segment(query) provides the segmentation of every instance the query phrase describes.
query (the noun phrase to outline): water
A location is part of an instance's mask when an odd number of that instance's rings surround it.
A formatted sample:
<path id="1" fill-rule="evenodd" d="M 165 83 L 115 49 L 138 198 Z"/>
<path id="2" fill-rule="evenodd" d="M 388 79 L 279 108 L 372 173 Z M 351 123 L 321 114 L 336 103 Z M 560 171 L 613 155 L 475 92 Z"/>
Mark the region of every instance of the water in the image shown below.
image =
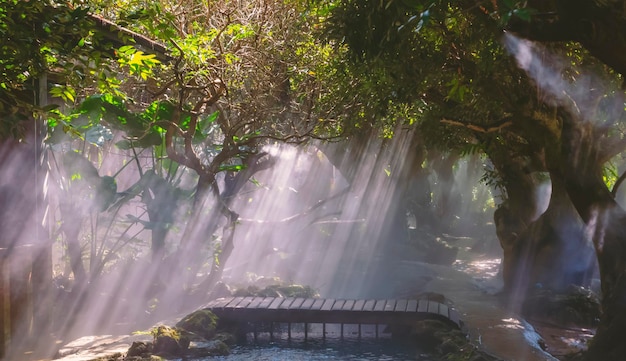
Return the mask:
<path id="1" fill-rule="evenodd" d="M 262 361 L 280 361 L 284 360 L 295 361 L 339 360 L 354 361 L 406 361 L 410 360 L 433 361 L 428 356 L 414 347 L 389 340 L 327 340 L 310 340 L 306 342 L 281 340 L 270 342 L 261 341 L 232 347 L 230 356 L 216 357 L 194 360 L 198 361 L 207 360 L 247 361 L 251 360 Z"/>
<path id="2" fill-rule="evenodd" d="M 271 336 L 269 332 L 259 332 L 255 341 L 253 334 L 248 334 L 248 343 L 231 347 L 232 354 L 225 357 L 198 359 L 194 361 L 213 360 L 220 360 L 233 361 L 237 360 L 274 361 L 286 360 L 291 361 L 341 360 L 378 361 L 431 361 L 434 360 L 415 346 L 406 342 L 401 342 L 391 339 L 391 335 L 385 331 L 385 325 L 378 325 L 378 332 L 375 325 L 362 325 L 360 339 L 357 325 L 344 325 L 343 332 L 343 340 L 340 325 L 334 324 L 327 324 L 324 330 L 320 324 L 309 324 L 306 341 L 302 324 L 293 324 L 291 331 L 291 339 L 283 326 L 278 332 L 273 332 Z M 327 335 L 324 340 L 323 334 Z"/>

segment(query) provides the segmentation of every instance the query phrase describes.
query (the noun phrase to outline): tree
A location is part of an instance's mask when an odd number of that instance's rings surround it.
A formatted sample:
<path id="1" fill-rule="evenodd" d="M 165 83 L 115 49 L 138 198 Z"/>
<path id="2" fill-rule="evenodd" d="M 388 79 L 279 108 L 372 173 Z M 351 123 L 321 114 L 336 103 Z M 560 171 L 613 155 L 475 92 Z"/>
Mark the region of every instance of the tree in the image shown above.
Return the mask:
<path id="1" fill-rule="evenodd" d="M 561 67 L 551 72 L 537 73 L 541 56 L 522 60 L 529 77 L 515 69 L 508 56 L 499 46 L 500 30 L 508 23 L 509 29 L 536 40 L 549 41 L 577 41 L 590 52 L 590 56 L 574 43 L 550 45 L 570 55 L 560 63 L 574 63 L 596 68 L 612 83 L 616 74 L 601 67 L 592 55 L 622 74 L 620 56 L 610 56 L 613 47 L 621 48 L 622 2 L 530 2 L 527 9 L 517 2 L 387 2 L 381 4 L 346 0 L 336 5 L 330 28 L 344 37 L 358 60 L 376 68 L 381 67 L 390 71 L 399 82 L 397 93 L 415 95 L 397 100 L 411 103 L 423 101 L 427 104 L 420 126 L 425 130 L 441 132 L 439 138 L 445 147 L 475 144 L 488 155 L 506 192 L 507 200 L 495 215 L 498 231 L 505 253 L 505 276 L 510 287 L 524 289 L 538 275 L 543 280 L 550 269 L 527 270 L 537 266 L 536 260 L 544 256 L 581 260 L 589 253 L 585 247 L 575 247 L 573 243 L 586 244 L 585 234 L 593 234 L 603 285 L 603 308 L 605 312 L 597 336 L 589 352 L 590 359 L 617 359 L 623 352 L 613 337 L 624 327 L 617 295 L 621 293 L 621 240 L 609 228 L 621 217 L 602 177 L 603 166 L 610 158 L 624 150 L 618 126 L 623 112 L 621 91 L 605 91 L 597 80 L 585 84 L 592 89 L 602 89 L 581 98 L 570 87 L 545 89 L 562 74 L 572 79 L 582 79 L 579 68 Z M 531 174 L 549 172 L 553 189 L 548 210 L 536 220 L 537 206 L 530 201 L 537 185 Z M 570 235 L 557 225 L 563 219 L 570 219 L 576 231 Z M 579 278 L 589 271 L 588 267 L 583 272 L 572 270 L 571 277 Z M 588 121 L 590 115 L 603 121 L 597 127 Z M 609 33 L 617 36 L 617 42 L 609 41 Z M 573 281 L 568 276 L 555 284 Z M 604 219 L 603 227 L 593 222 Z M 523 279 L 521 283 L 517 279 L 519 270 Z M 429 70 L 433 62 L 437 70 Z"/>
<path id="2" fill-rule="evenodd" d="M 132 188 L 132 195 L 141 194 L 148 217 L 135 220 L 152 229 L 152 249 L 155 268 L 162 261 L 177 265 L 178 271 L 190 274 L 185 284 L 169 281 L 168 277 L 178 277 L 176 272 L 160 272 L 161 284 L 184 287 L 187 293 L 197 286 L 204 292 L 220 279 L 223 267 L 234 247 L 233 241 L 239 218 L 231 203 L 241 189 L 257 172 L 272 166 L 275 162 L 263 147 L 277 142 L 300 143 L 312 137 L 323 137 L 328 123 L 324 116 L 332 113 L 334 104 L 322 104 L 317 99 L 326 95 L 324 79 L 316 78 L 330 58 L 329 48 L 319 44 L 307 29 L 312 28 L 313 16 L 301 16 L 304 8 L 297 2 L 272 4 L 250 1 L 243 7 L 233 3 L 203 2 L 185 4 L 186 12 L 175 13 L 176 3 L 148 4 L 138 1 L 123 9 L 108 6 L 102 13 L 131 29 L 169 45 L 171 51 L 163 58 L 131 46 L 120 46 L 116 53 L 120 70 L 111 64 L 111 73 L 124 72 L 131 76 L 127 82 L 96 88 L 97 94 L 90 94 L 88 88 L 81 92 L 85 97 L 70 113 L 59 115 L 52 134 L 71 133 L 87 139 L 87 134 L 96 129 L 109 129 L 124 134 L 115 146 L 133 156 L 140 177 Z M 163 203 L 173 210 L 170 183 L 175 172 L 185 172 L 193 178 L 193 202 L 183 232 L 173 235 L 169 229 L 177 219 L 164 216 Z M 200 267 L 207 262 L 211 265 L 204 282 L 199 287 L 195 276 Z M 144 149 L 154 153 L 153 164 L 140 163 L 136 155 Z M 166 236 L 178 251 L 169 254 L 165 246 Z M 181 301 L 179 294 L 170 292 L 177 303 Z M 167 289 L 163 288 L 160 295 L 168 297 Z"/>

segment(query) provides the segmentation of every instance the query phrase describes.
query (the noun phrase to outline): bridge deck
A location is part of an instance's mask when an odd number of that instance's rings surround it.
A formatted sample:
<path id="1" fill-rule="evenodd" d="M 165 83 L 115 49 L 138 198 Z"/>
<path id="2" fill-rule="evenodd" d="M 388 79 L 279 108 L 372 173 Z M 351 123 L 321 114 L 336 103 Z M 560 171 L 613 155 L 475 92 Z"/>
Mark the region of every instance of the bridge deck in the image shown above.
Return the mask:
<path id="1" fill-rule="evenodd" d="M 203 308 L 210 310 L 223 320 L 238 322 L 269 322 L 292 323 L 322 323 L 409 325 L 418 320 L 431 319 L 438 319 L 451 322 L 462 329 L 462 323 L 458 311 L 443 303 L 427 299 L 398 299 L 368 300 L 305 298 L 254 297 L 233 297 L 213 300 Z"/>

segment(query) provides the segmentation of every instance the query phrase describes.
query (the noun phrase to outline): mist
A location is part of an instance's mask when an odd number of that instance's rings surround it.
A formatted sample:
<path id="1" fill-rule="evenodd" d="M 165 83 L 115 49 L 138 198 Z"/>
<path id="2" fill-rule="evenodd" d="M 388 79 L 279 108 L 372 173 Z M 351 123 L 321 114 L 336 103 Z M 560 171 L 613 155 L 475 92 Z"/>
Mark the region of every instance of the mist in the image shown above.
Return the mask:
<path id="1" fill-rule="evenodd" d="M 623 99 L 619 91 L 619 85 L 608 79 L 600 76 L 598 72 L 594 72 L 592 67 L 583 68 L 548 48 L 544 45 L 520 38 L 506 31 L 503 37 L 504 46 L 515 59 L 519 67 L 526 72 L 535 83 L 542 101 L 554 107 L 563 107 L 571 114 L 581 121 L 597 124 L 607 123 L 612 124 L 616 119 L 623 107 Z"/>
<path id="2" fill-rule="evenodd" d="M 423 167 L 421 182 L 407 175 L 405 170 L 413 167 L 412 132 L 398 131 L 392 139 L 370 138 L 355 160 L 344 160 L 340 170 L 326 155 L 332 152 L 347 155 L 353 150 L 347 145 L 316 143 L 304 145 L 268 144 L 261 150 L 273 163 L 272 167 L 256 173 L 227 203 L 240 216 L 233 228 L 234 251 L 225 261 L 221 281 L 231 289 L 276 283 L 309 285 L 324 297 L 347 298 L 392 298 L 399 294 L 418 293 L 421 280 L 433 278 L 433 272 L 412 264 L 428 262 L 430 252 L 445 252 L 444 263 L 453 264 L 459 248 L 465 256 L 473 245 L 499 257 L 492 222 L 493 204 L 490 190 L 479 182 L 484 165 L 480 158 L 462 158 L 452 167 L 453 180 L 444 182 L 438 174 Z M 230 233 L 228 222 L 220 218 L 216 234 L 202 233 L 213 210 L 217 207 L 215 198 L 209 194 L 197 216 L 191 216 L 194 174 L 183 170 L 171 176 L 164 174 L 170 185 L 150 188 L 150 193 L 139 193 L 135 187 L 155 164 L 151 156 L 120 151 L 111 145 L 81 154 L 69 149 L 52 149 L 47 158 L 48 179 L 46 195 L 45 232 L 51 234 L 54 283 L 43 307 L 33 311 L 47 314 L 56 342 L 38 342 L 44 353 L 52 353 L 57 345 L 83 335 L 121 334 L 148 328 L 156 322 L 184 314 L 219 296 L 219 289 L 202 288 L 201 280 L 209 275 L 221 241 Z M 156 189 L 166 192 L 182 192 L 177 202 L 159 205 L 170 223 L 161 259 L 154 261 L 150 241 L 159 230 L 153 215 L 148 217 L 146 198 L 157 199 Z M 197 244 L 193 257 L 203 260 L 189 284 L 189 272 L 181 272 L 176 260 L 182 243 Z M 68 233 L 75 228 L 82 264 L 87 275 L 82 285 L 73 272 L 78 268 L 70 256 Z M 408 190 L 416 189 L 423 199 L 420 214 L 409 214 L 403 207 Z M 112 202 L 105 207 L 101 206 L 102 181 L 113 177 L 117 188 Z M 21 163 L 5 163 L 4 172 L 32 180 L 32 173 L 22 175 L 19 171 Z M 445 202 L 450 222 L 443 227 L 436 222 L 439 207 Z M 34 213 L 29 209 L 16 209 L 9 219 L 28 221 Z M 21 325 L 24 335 L 39 335 L 31 323 Z M 30 239 L 34 236 L 25 226 L 14 239 Z M 30 338 L 11 342 L 16 349 Z M 458 240 L 469 234 L 474 237 L 460 245 Z M 225 177 L 219 176 L 217 182 L 225 189 Z"/>

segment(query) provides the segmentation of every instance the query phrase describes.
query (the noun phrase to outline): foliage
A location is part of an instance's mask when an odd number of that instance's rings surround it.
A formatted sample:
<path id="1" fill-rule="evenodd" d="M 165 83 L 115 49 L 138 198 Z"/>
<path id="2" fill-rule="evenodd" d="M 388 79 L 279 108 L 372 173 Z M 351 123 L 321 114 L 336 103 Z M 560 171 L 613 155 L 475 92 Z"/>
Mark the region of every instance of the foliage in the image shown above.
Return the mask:
<path id="1" fill-rule="evenodd" d="M 120 82 L 114 75 L 117 67 L 109 60 L 115 56 L 113 42 L 105 36 L 110 33 L 97 27 L 88 7 L 83 4 L 72 5 L 62 1 L 53 0 L 31 1 L 1 0 L 0 5 L 0 66 L 2 73 L 0 80 L 0 138 L 13 137 L 22 138 L 22 122 L 34 116 L 48 117 L 50 112 L 57 108 L 59 104 L 47 104 L 46 99 L 39 99 L 40 95 L 40 81 L 46 81 L 51 96 L 69 104 L 79 101 L 85 92 L 102 91 L 117 92 Z"/>
<path id="2" fill-rule="evenodd" d="M 86 9 L 82 8 L 71 9 L 66 5 L 51 0 L 33 1 L 1 0 L 0 5 L 0 67 L 1 71 L 0 86 L 0 138 L 19 137 L 23 135 L 18 122 L 26 120 L 30 115 L 43 111 L 37 105 L 37 78 L 54 67 L 66 75 L 75 67 L 69 60 L 81 54 L 89 33 L 86 19 Z M 72 91 L 59 87 L 56 93 L 73 99 Z"/>
<path id="3" fill-rule="evenodd" d="M 515 64 L 512 57 L 502 45 L 502 27 L 513 21 L 530 21 L 537 10 L 527 7 L 524 2 L 512 1 L 477 2 L 473 1 L 388 1 L 372 2 L 357 0 L 345 0 L 335 2 L 319 1 L 328 7 L 328 20 L 325 25 L 326 39 L 346 46 L 347 68 L 361 70 L 356 81 L 363 83 L 370 81 L 369 91 L 379 112 L 372 124 L 372 128 L 383 129 L 387 128 L 386 117 L 403 120 L 423 133 L 426 147 L 465 154 L 483 152 L 489 157 L 494 169 L 484 177 L 485 183 L 505 188 L 516 186 L 515 178 L 526 172 L 543 172 L 559 164 L 559 124 L 553 105 L 545 100 L 532 81 Z M 561 60 L 563 74 L 574 79 L 579 76 L 578 64 L 604 71 L 578 44 L 553 44 L 544 49 L 545 53 L 554 49 L 565 51 L 568 57 Z M 360 104 L 361 113 L 371 113 L 371 102 L 366 105 Z"/>
<path id="4" fill-rule="evenodd" d="M 103 206 L 91 212 L 92 219 L 107 222 L 111 230 L 123 225 L 140 225 L 152 235 L 152 252 L 158 260 L 175 247 L 198 257 L 207 246 L 189 238 L 189 233 L 202 232 L 222 241 L 216 244 L 214 268 L 221 268 L 228 253 L 228 237 L 219 235 L 219 216 L 226 215 L 229 222 L 236 220 L 237 214 L 229 208 L 228 201 L 238 189 L 232 184 L 242 184 L 259 170 L 268 156 L 262 151 L 264 145 L 279 141 L 300 143 L 312 137 L 334 136 L 341 133 L 337 119 L 350 112 L 346 104 L 355 93 L 342 94 L 351 85 L 338 82 L 332 70 L 340 63 L 331 45 L 321 43 L 312 31 L 320 20 L 319 13 L 300 2 L 282 2 L 271 4 L 250 0 L 246 5 L 217 1 L 187 3 L 131 1 L 89 1 L 92 19 L 102 16 L 169 47 L 169 54 L 154 55 L 144 44 L 134 44 L 135 38 L 116 28 L 113 34 L 119 36 L 108 59 L 93 62 L 94 49 L 85 58 L 97 65 L 83 81 L 55 85 L 51 92 L 71 106 L 53 111 L 48 119 L 50 133 L 47 144 L 64 153 L 77 137 L 81 141 L 84 154 L 95 163 L 113 144 L 126 158 L 116 174 L 126 168 L 136 170 L 135 183 L 126 190 L 113 192 L 118 202 L 138 204 L 143 213 L 122 216 L 124 207 Z M 96 239 L 112 234 L 108 231 L 83 238 L 92 246 L 97 243 L 106 254 L 98 263 L 104 266 L 126 242 L 110 244 Z M 190 218 L 185 229 L 175 229 L 176 216 L 192 192 L 195 202 L 190 213 L 179 213 Z M 165 242 L 171 229 L 182 231 L 171 247 L 165 247 Z M 209 194 L 217 203 L 202 209 L 205 199 Z M 228 182 L 222 185 L 216 181 L 219 174 L 225 174 Z M 183 178 L 190 189 L 182 189 Z M 120 233 L 127 240 L 126 231 Z"/>

